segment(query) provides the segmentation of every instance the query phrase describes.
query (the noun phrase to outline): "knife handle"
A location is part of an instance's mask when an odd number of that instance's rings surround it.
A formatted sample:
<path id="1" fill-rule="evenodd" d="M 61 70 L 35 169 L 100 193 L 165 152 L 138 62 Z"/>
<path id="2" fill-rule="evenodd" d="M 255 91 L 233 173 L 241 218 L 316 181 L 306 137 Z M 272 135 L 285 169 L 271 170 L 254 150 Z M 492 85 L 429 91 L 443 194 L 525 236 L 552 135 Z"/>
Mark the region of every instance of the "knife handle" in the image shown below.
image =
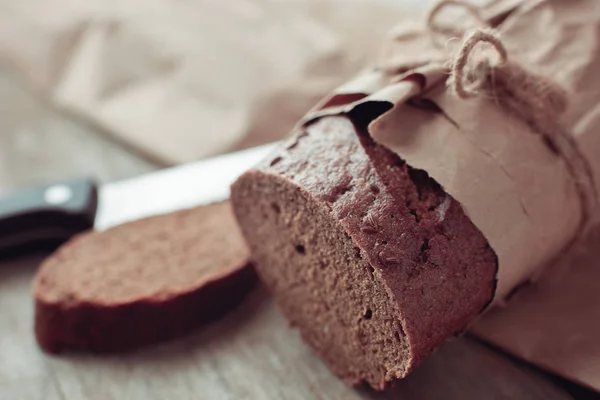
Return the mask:
<path id="1" fill-rule="evenodd" d="M 55 183 L 14 193 L 0 198 L 0 255 L 20 253 L 42 246 L 46 249 L 50 245 L 52 249 L 78 233 L 93 228 L 98 202 L 98 190 L 95 181 L 89 178 L 79 179 Z"/>

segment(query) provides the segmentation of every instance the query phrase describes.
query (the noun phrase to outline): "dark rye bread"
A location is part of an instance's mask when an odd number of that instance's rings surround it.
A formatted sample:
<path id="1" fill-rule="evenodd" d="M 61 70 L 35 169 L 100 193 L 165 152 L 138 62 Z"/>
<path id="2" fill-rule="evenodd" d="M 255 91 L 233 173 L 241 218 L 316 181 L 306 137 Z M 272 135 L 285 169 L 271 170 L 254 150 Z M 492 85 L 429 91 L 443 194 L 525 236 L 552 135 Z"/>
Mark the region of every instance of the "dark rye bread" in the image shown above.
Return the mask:
<path id="1" fill-rule="evenodd" d="M 375 143 L 345 117 L 326 117 L 295 133 L 279 152 L 238 179 L 232 187 L 232 200 L 236 215 L 249 245 L 259 275 L 269 287 L 292 326 L 298 327 L 302 336 L 328 364 L 332 370 L 353 384 L 366 382 L 376 389 L 382 389 L 395 379 L 404 377 L 435 348 L 448 338 L 463 330 L 489 302 L 495 289 L 497 258 L 484 237 L 465 215 L 461 206 L 425 173 L 409 167 L 393 153 Z"/>
<path id="2" fill-rule="evenodd" d="M 35 299 L 35 332 L 39 345 L 48 352 L 58 352 L 64 349 L 70 349 L 94 352 L 113 352 L 130 350 L 184 334 L 202 323 L 220 316 L 240 302 L 257 281 L 253 268 L 248 264 L 249 252 L 233 216 L 229 201 L 127 223 L 103 232 L 91 232 L 80 235 L 61 247 L 43 263 L 35 278 L 33 288 Z"/>

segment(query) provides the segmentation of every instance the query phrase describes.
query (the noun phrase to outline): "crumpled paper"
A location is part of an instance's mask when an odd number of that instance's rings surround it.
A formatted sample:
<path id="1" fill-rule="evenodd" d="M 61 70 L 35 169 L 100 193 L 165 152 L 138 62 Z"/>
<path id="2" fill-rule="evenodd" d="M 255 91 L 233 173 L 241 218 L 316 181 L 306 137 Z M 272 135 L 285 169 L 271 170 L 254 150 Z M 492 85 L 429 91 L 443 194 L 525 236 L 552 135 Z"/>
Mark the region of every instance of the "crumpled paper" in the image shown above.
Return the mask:
<path id="1" fill-rule="evenodd" d="M 280 139 L 320 97 L 355 73 L 368 56 L 378 51 L 379 38 L 418 2 L 359 1 L 345 3 L 342 8 L 339 1 L 287 0 L 233 0 L 229 1 L 197 0 L 178 2 L 162 0 L 85 1 L 71 0 L 0 0 L 0 59 L 17 67 L 59 107 L 93 122 L 109 133 L 163 164 L 175 164 L 196 160 L 203 157 Z"/>
<path id="2" fill-rule="evenodd" d="M 461 41 L 450 37 L 445 46 L 436 44 L 431 30 L 401 24 L 394 34 L 387 58 L 336 90 L 307 115 L 306 120 L 342 113 L 368 124 L 369 133 L 374 140 L 395 152 L 411 166 L 426 171 L 451 195 L 460 202 L 465 212 L 488 240 L 499 259 L 498 282 L 495 299 L 503 300 L 518 286 L 535 275 L 571 244 L 583 217 L 581 200 L 565 164 L 565 159 L 553 151 L 541 135 L 520 116 L 507 111 L 493 93 L 483 93 L 471 99 L 460 99 L 447 85 L 449 73 L 448 66 L 459 49 Z M 521 10 L 512 11 L 508 19 L 495 27 L 500 32 L 516 18 L 521 18 Z M 523 41 L 526 31 L 512 37 L 514 46 Z M 584 46 L 576 53 L 581 58 L 592 50 Z M 469 28 L 458 22 L 455 29 L 467 33 Z M 483 56 L 495 57 L 494 51 L 489 51 Z M 547 115 L 559 124 L 559 116 Z"/>
<path id="3" fill-rule="evenodd" d="M 400 25 L 404 32 L 396 33 L 392 67 L 372 68 L 335 90 L 308 114 L 306 122 L 324 115 L 347 114 L 358 123 L 367 124 L 372 138 L 399 154 L 409 165 L 426 171 L 461 203 L 466 213 L 485 236 L 498 256 L 499 264 L 497 299 L 503 300 L 515 289 L 529 280 L 538 280 L 542 275 L 545 291 L 535 284 L 516 297 L 530 309 L 537 309 L 538 314 L 523 313 L 518 301 L 503 309 L 498 307 L 473 328 L 478 335 L 518 355 L 593 388 L 600 389 L 600 345 L 594 342 L 598 328 L 598 300 L 593 299 L 598 287 L 593 285 L 595 274 L 586 283 L 581 274 L 594 273 L 591 259 L 576 253 L 571 245 L 580 227 L 583 203 L 564 161 L 527 121 L 504 108 L 493 90 L 470 99 L 460 99 L 446 84 L 449 71 L 447 65 L 457 51 L 449 40 L 444 48 L 436 49 L 430 32 Z M 592 0 L 561 1 L 557 0 L 525 0 L 495 27 L 508 50 L 508 59 L 521 63 L 531 72 L 551 77 L 569 91 L 571 101 L 566 116 L 548 115 L 575 137 L 593 172 L 593 183 L 600 192 L 600 143 L 598 103 L 600 99 L 600 85 L 595 77 L 600 59 L 598 52 L 600 17 L 600 3 Z M 556 312 L 560 312 L 564 329 L 552 329 L 549 322 L 557 322 Z M 564 304 L 555 302 L 554 297 L 564 296 Z M 556 292 L 549 302 L 549 286 Z M 530 293 L 539 293 L 546 297 L 538 299 Z M 483 57 L 494 57 L 493 50 Z M 600 210 L 596 203 L 595 219 Z M 563 258 L 566 251 L 571 251 L 568 258 Z"/>

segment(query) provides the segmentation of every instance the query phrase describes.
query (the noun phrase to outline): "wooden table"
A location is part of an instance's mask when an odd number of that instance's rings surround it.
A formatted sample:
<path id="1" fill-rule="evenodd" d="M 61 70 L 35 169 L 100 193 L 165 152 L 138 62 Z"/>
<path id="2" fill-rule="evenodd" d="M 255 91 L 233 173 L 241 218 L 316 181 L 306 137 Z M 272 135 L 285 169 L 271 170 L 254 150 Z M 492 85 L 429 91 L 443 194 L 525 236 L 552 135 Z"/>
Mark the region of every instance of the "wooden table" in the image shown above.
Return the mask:
<path id="1" fill-rule="evenodd" d="M 470 337 L 463 337 L 445 345 L 412 375 L 390 391 L 379 394 L 364 388 L 353 389 L 338 380 L 286 324 L 276 307 L 262 288 L 257 289 L 241 307 L 221 320 L 183 339 L 129 355 L 105 357 L 78 355 L 51 357 L 39 352 L 32 334 L 32 302 L 29 291 L 31 279 L 43 255 L 28 255 L 21 258 L 0 261 L 0 400 L 159 399 L 490 399 L 551 399 L 596 398 L 595 394 L 566 383 L 511 358 Z M 61 115 L 30 91 L 9 71 L 0 71 L 0 193 L 45 181 L 90 174 L 105 182 L 149 172 L 160 167 L 137 156 L 80 121 Z"/>

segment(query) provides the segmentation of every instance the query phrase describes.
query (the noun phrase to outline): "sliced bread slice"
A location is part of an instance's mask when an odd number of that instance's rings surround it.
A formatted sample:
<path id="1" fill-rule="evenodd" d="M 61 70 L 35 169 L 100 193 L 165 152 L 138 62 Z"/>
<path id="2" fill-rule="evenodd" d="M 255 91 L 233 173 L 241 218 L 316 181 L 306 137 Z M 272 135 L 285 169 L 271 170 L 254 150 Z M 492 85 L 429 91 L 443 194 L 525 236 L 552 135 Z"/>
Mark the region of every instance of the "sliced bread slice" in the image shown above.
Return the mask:
<path id="1" fill-rule="evenodd" d="M 249 252 L 231 211 L 230 202 L 224 202 L 135 221 L 101 232 L 90 232 L 82 234 L 62 246 L 43 263 L 34 280 L 33 289 L 35 300 L 35 332 L 39 345 L 48 352 L 58 352 L 64 349 L 70 349 L 94 352 L 112 352 L 129 350 L 182 335 L 204 322 L 217 318 L 240 302 L 257 281 L 254 270 L 249 263 Z"/>

